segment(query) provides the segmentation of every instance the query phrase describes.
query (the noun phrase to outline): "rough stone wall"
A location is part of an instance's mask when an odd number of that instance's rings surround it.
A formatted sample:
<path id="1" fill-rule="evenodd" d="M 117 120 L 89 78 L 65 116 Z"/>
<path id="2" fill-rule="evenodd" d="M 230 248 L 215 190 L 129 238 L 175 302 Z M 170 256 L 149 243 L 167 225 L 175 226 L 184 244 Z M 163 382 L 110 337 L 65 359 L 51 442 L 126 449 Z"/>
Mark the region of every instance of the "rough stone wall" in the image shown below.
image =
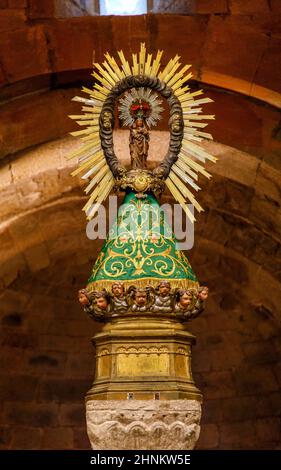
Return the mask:
<path id="1" fill-rule="evenodd" d="M 90 17 L 85 14 L 85 2 L 58 2 L 51 0 L 0 0 L 0 155 L 2 159 L 0 171 L 0 278 L 1 364 L 0 447 L 5 448 L 86 448 L 83 396 L 92 382 L 93 352 L 88 338 L 96 327 L 81 312 L 76 302 L 76 290 L 85 283 L 100 244 L 88 241 L 85 236 L 85 220 L 81 212 L 84 199 L 80 180 L 70 178 L 71 163 L 64 161 L 65 153 L 78 144 L 71 139 L 54 141 L 76 127 L 66 114 L 79 114 L 79 105 L 69 100 L 88 79 L 93 53 L 96 61 L 101 61 L 105 49 L 115 55 L 117 47 L 127 54 L 138 48 L 140 41 L 145 41 L 151 50 L 164 49 L 166 59 L 179 52 L 183 63 L 193 63 L 194 89 L 202 85 L 206 93 L 216 101 L 203 110 L 208 114 L 216 113 L 217 118 L 208 128 L 217 142 L 205 144 L 220 160 L 208 169 L 215 175 L 211 182 L 200 179 L 199 199 L 205 210 L 198 218 L 191 261 L 200 280 L 211 287 L 211 296 L 206 313 L 191 324 L 190 329 L 199 338 L 193 357 L 193 368 L 198 385 L 204 393 L 203 426 L 198 448 L 277 448 L 280 444 L 280 282 L 281 278 L 280 173 L 280 44 L 280 0 L 225 0 L 186 2 L 159 2 L 159 8 L 172 8 L 176 15 L 159 14 L 130 17 Z M 163 154 L 167 139 L 166 134 L 157 138 L 153 158 Z M 124 156 L 124 140 L 117 137 L 116 146 L 119 154 Z M 182 11 L 183 3 L 194 9 Z"/>
<path id="2" fill-rule="evenodd" d="M 89 340 L 96 327 L 81 311 L 76 301 L 75 292 L 83 284 L 89 273 L 89 265 L 71 265 L 71 259 L 65 259 L 34 275 L 27 275 L 12 284 L 1 298 L 1 325 L 2 333 L 1 356 L 1 394 L 2 400 L 0 438 L 1 448 L 23 449 L 90 448 L 85 433 L 85 413 L 83 397 L 90 387 L 93 376 L 93 351 Z M 201 435 L 197 447 L 203 449 L 273 449 L 280 445 L 280 407 L 281 367 L 280 333 L 273 319 L 264 312 L 249 308 L 249 299 L 233 298 L 231 292 L 226 293 L 219 284 L 212 291 L 207 312 L 190 325 L 190 330 L 197 335 L 198 341 L 193 351 L 193 370 L 196 382 L 204 394 L 204 402 Z M 208 279 L 214 259 L 207 264 L 203 261 L 205 253 L 200 250 L 199 256 L 195 256 L 193 262 L 198 274 Z"/>
<path id="3" fill-rule="evenodd" d="M 90 448 L 85 433 L 84 394 L 90 387 L 93 376 L 93 351 L 89 338 L 98 328 L 82 313 L 76 299 L 77 289 L 84 285 L 101 244 L 86 239 L 85 222 L 81 209 L 83 202 L 79 180 L 69 176 L 73 163 L 65 161 L 65 155 L 79 143 L 68 137 L 25 152 L 5 170 L 0 171 L 1 195 L 8 203 L 1 206 L 0 220 L 1 266 L 2 291 L 0 295 L 1 341 L 1 413 L 1 448 Z M 211 170 L 215 175 L 203 202 L 205 210 L 197 222 L 195 248 L 188 255 L 200 281 L 209 285 L 211 294 L 206 312 L 190 324 L 190 330 L 198 337 L 193 352 L 193 370 L 196 382 L 204 394 L 202 429 L 198 448 L 214 449 L 261 448 L 272 449 L 280 446 L 280 389 L 281 385 L 280 312 L 280 283 L 276 248 L 272 243 L 281 231 L 276 224 L 274 237 L 260 240 L 264 233 L 253 220 L 251 212 L 241 215 L 243 196 L 257 198 L 258 192 L 263 191 L 266 198 L 278 198 L 274 193 L 278 179 L 274 180 L 274 172 L 266 163 L 260 164 L 256 158 L 228 147 L 213 143 L 208 148 L 221 159 Z M 168 138 L 167 134 L 160 132 L 152 137 L 152 154 L 159 157 L 164 151 Z M 115 139 L 117 149 L 122 155 L 126 146 L 127 135 L 118 132 Z M 265 222 L 273 227 L 274 217 L 268 212 Z M 167 193 L 163 202 L 172 202 Z M 251 206 L 261 206 L 258 198 Z M 263 180 L 265 173 L 268 177 L 267 184 Z"/>

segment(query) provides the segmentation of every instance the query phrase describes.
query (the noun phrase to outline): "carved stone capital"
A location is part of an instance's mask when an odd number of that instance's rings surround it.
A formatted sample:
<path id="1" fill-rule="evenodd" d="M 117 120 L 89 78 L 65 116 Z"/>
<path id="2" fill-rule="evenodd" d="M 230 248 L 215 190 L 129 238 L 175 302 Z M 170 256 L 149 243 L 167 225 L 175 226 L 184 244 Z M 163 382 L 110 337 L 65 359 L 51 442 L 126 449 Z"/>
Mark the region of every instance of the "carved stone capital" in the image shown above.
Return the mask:
<path id="1" fill-rule="evenodd" d="M 97 450 L 136 450 L 155 450 L 159 449 L 172 450 L 190 450 L 194 448 L 198 439 L 200 431 L 201 405 L 197 400 L 190 400 L 185 399 L 181 400 L 93 400 L 87 401 L 86 410 L 87 430 L 92 449 Z"/>

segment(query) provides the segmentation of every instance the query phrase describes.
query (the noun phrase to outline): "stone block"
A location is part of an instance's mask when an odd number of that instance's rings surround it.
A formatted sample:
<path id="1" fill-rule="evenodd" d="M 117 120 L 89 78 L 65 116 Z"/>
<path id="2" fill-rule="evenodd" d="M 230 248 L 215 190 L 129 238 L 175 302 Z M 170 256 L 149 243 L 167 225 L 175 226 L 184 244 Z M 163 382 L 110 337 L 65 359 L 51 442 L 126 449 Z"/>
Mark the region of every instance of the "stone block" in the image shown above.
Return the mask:
<path id="1" fill-rule="evenodd" d="M 11 429 L 7 426 L 0 426 L 0 449 L 5 450 L 6 450 L 9 448 L 11 440 Z"/>
<path id="2" fill-rule="evenodd" d="M 21 8 L 25 8 L 27 5 L 27 0 L 8 0 L 8 8 L 14 9 Z"/>
<path id="3" fill-rule="evenodd" d="M 77 449 L 90 450 L 90 444 L 89 439 L 86 432 L 85 426 L 78 428 L 77 427 L 73 429 L 74 439 L 74 449 Z"/>
<path id="4" fill-rule="evenodd" d="M 72 377 L 92 377 L 94 368 L 95 360 L 94 354 L 77 353 L 75 354 L 70 354 L 67 361 L 66 368 L 66 374 Z"/>
<path id="5" fill-rule="evenodd" d="M 73 449 L 73 431 L 71 428 L 63 427 L 52 427 L 54 428 L 44 429 L 43 434 L 42 445 L 41 449 L 47 449 L 51 450 L 56 449 L 62 450 L 63 449 Z"/>
<path id="6" fill-rule="evenodd" d="M 57 405 L 50 403 L 46 404 L 44 403 L 40 404 L 36 403 L 21 403 L 7 402 L 4 407 L 6 422 L 12 425 L 18 425 L 29 426 L 37 428 L 53 426 L 57 425 L 58 409 Z"/>
<path id="7" fill-rule="evenodd" d="M 54 6 L 55 0 L 40 0 L 40 3 L 36 0 L 29 0 L 28 5 L 28 15 L 30 19 L 51 18 L 54 16 Z"/>
<path id="8" fill-rule="evenodd" d="M 49 266 L 50 262 L 50 257 L 46 246 L 44 243 L 40 244 L 39 244 L 32 246 L 26 250 L 25 251 L 25 257 L 27 261 L 29 267 L 32 272 L 36 272 Z"/>
<path id="9" fill-rule="evenodd" d="M 75 404 L 71 403 L 73 404 L 62 404 L 60 408 L 60 412 L 59 421 L 61 425 L 65 426 L 78 427 L 76 426 L 83 427 L 85 424 L 85 407 L 84 403 L 79 404 Z"/>
<path id="10" fill-rule="evenodd" d="M 231 397 L 236 394 L 235 386 L 233 380 L 231 372 L 227 371 L 219 371 L 215 372 L 203 373 L 203 390 L 202 388 L 203 396 L 207 399 L 211 399 Z"/>
<path id="11" fill-rule="evenodd" d="M 3 136 L 3 144 L 1 148 L 0 156 L 2 157 L 10 153 L 14 153 L 27 147 L 54 139 L 72 130 L 76 129 L 76 125 L 72 120 L 68 118 L 68 114 L 79 114 L 80 108 L 77 107 L 77 103 L 71 102 L 72 97 L 79 93 L 77 89 L 69 89 L 67 90 L 54 90 L 50 92 L 42 92 L 33 95 L 32 100 L 26 96 L 14 101 L 7 103 L 1 114 L 0 125 L 0 129 Z M 34 71 L 25 72 L 33 75 L 39 73 L 46 73 L 42 70 Z M 36 66 L 41 68 L 40 61 L 44 61 L 44 49 L 42 49 L 42 57 Z M 23 47 L 32 48 L 32 45 L 26 45 L 27 41 L 23 41 Z M 23 61 L 19 51 L 18 61 Z M 35 46 L 34 55 L 35 61 L 37 50 Z M 17 121 L 13 118 L 17 114 Z M 45 124 L 38 126 L 38 122 Z M 32 67 L 32 60 L 29 66 L 27 67 Z M 19 36 L 18 40 L 20 43 L 21 39 Z M 30 177 L 30 173 L 26 175 Z"/>
<path id="12" fill-rule="evenodd" d="M 25 369 L 29 371 L 33 374 L 39 375 L 39 377 L 43 373 L 47 375 L 57 375 L 62 376 L 65 370 L 66 354 L 65 352 L 36 350 L 28 353 L 25 357 Z"/>
<path id="13" fill-rule="evenodd" d="M 256 440 L 254 422 L 252 421 L 245 421 L 241 422 L 227 424 L 223 424 L 220 428 L 221 443 L 224 449 L 242 449 L 248 447 L 254 448 Z"/>
<path id="14" fill-rule="evenodd" d="M 203 373 L 210 370 L 211 368 L 211 362 L 209 354 L 209 351 L 205 350 L 206 351 L 200 351 L 194 350 L 192 356 L 192 370 L 195 372 L 201 372 Z"/>
<path id="15" fill-rule="evenodd" d="M 271 442 L 273 441 L 277 443 L 280 443 L 281 435 L 281 424 L 279 416 L 274 418 L 270 418 L 258 419 L 255 424 L 256 428 L 257 436 L 259 440 L 259 441 L 264 442 L 264 441 Z"/>
<path id="16" fill-rule="evenodd" d="M 240 395 L 249 395 L 253 394 L 253 389 L 256 395 L 262 394 L 268 392 L 273 392 L 278 390 L 278 385 L 275 377 L 272 371 L 266 366 L 253 366 L 245 367 L 242 367 L 234 372 L 234 379 L 238 390 Z"/>
<path id="17" fill-rule="evenodd" d="M 252 14 L 256 14 L 260 13 L 264 14 L 268 14 L 270 10 L 269 9 L 269 5 L 267 1 L 268 0 L 254 0 L 254 2 L 251 0 L 231 0 L 230 5 L 230 10 L 232 14 L 247 15 Z"/>
<path id="18" fill-rule="evenodd" d="M 14 348 L 7 347 L 3 346 L 1 346 L 0 365 L 0 370 L 4 371 L 5 369 L 8 370 L 12 370 L 14 374 L 15 373 L 22 373 L 23 369 L 23 354 L 19 354 L 17 350 Z"/>
<path id="19" fill-rule="evenodd" d="M 257 415 L 261 417 L 269 417 L 280 416 L 280 391 L 278 391 L 273 393 L 265 394 L 262 396 L 258 397 L 258 404 Z"/>
<path id="20" fill-rule="evenodd" d="M 280 0 L 271 0 L 270 5 L 271 5 L 271 9 L 274 13 L 281 12 L 281 5 L 279 1 Z"/>
<path id="21" fill-rule="evenodd" d="M 37 450 L 41 449 L 42 435 L 42 430 L 35 427 L 31 427 L 13 426 L 12 437 L 12 448 L 19 450 Z"/>
<path id="22" fill-rule="evenodd" d="M 198 442 L 196 446 L 196 448 L 201 450 L 206 449 L 214 449 L 218 448 L 219 442 L 219 437 L 218 426 L 214 424 L 203 424 L 201 428 L 201 430 Z"/>
<path id="23" fill-rule="evenodd" d="M 15 348 L 26 349 L 30 348 L 34 348 L 38 345 L 38 340 L 37 336 L 33 333 L 21 332 L 16 332 L 13 330 L 9 329 L 4 332 L 3 331 L 1 344 L 8 347 Z"/>
<path id="24" fill-rule="evenodd" d="M 73 378 L 65 379 L 50 379 L 52 378 L 42 380 L 40 388 L 40 400 L 49 400 L 61 403 L 72 402 L 81 402 L 91 384 L 89 379 L 71 379 Z"/>
<path id="25" fill-rule="evenodd" d="M 195 12 L 199 14 L 224 14 L 228 13 L 228 9 L 227 0 L 196 0 L 194 7 L 192 12 Z"/>
<path id="26" fill-rule="evenodd" d="M 58 72 L 83 69 L 92 69 L 92 63 L 93 55 L 97 49 L 97 44 L 105 41 L 105 37 L 110 27 L 110 16 L 100 17 L 72 18 L 65 21 L 58 21 L 49 24 L 46 31 L 48 35 L 49 47 L 53 52 L 53 63 L 54 71 Z M 102 60 L 102 55 L 100 51 L 98 60 Z"/>
<path id="27" fill-rule="evenodd" d="M 281 77 L 280 69 L 278 65 L 280 60 L 279 58 L 281 43 L 280 34 L 280 30 L 276 35 L 272 34 L 270 40 L 264 53 L 256 73 L 255 82 L 256 86 L 260 86 L 280 93 L 281 89 L 280 81 Z M 280 14 L 278 19 L 277 17 L 278 25 L 280 25 Z M 271 103 L 274 104 L 274 97 Z M 274 73 L 271 72 L 274 70 Z"/>
<path id="28" fill-rule="evenodd" d="M 61 334 L 42 334 L 38 339 L 38 343 L 40 348 L 45 349 L 45 348 L 51 351 L 55 350 L 56 351 L 62 351 L 81 352 L 79 351 L 92 352 L 92 346 L 89 340 L 84 337 L 83 340 L 78 341 L 73 341 L 73 338 L 65 335 L 60 333 Z"/>
<path id="29" fill-rule="evenodd" d="M 241 15 L 233 15 L 224 17 L 215 15 L 210 18 L 208 25 L 208 39 L 203 52 L 203 69 L 213 70 L 217 72 L 232 77 L 238 77 L 251 83 L 255 77 L 255 73 L 259 64 L 261 55 L 267 47 L 267 38 L 257 24 L 252 21 L 249 17 Z"/>
<path id="30" fill-rule="evenodd" d="M 258 409 L 258 398 L 255 396 L 250 396 L 248 397 L 242 396 L 240 397 L 236 397 L 225 399 L 221 401 L 222 414 L 224 422 L 230 422 L 243 421 L 244 419 L 248 420 L 255 419 L 260 411 L 261 412 L 263 411 Z"/>
<path id="31" fill-rule="evenodd" d="M 225 401 L 233 400 L 231 399 L 223 399 L 225 400 L 217 399 L 213 399 L 211 400 L 204 400 L 203 406 L 202 409 L 202 421 L 201 419 L 202 424 L 220 423 L 223 419 L 223 410 L 222 403 Z"/>
<path id="32" fill-rule="evenodd" d="M 26 18 L 25 14 L 23 10 L 10 10 L 0 9 L 0 30 L 2 38 L 1 38 L 3 41 L 3 35 L 7 32 L 17 30 L 23 28 L 25 25 Z M 6 74 L 5 73 L 1 80 L 5 80 L 6 76 Z"/>
<path id="33" fill-rule="evenodd" d="M 278 382 L 281 387 L 281 364 L 280 362 L 274 367 L 274 371 L 278 381 Z"/>
<path id="34" fill-rule="evenodd" d="M 36 75 L 44 74 L 50 72 L 50 68 L 45 34 L 42 26 L 38 25 L 23 29 L 18 29 L 12 32 L 6 32 L 2 34 L 0 48 L 0 52 L 2 59 L 2 65 L 9 84 Z M 6 54 L 6 50 L 13 50 L 13 54 Z"/>
<path id="35" fill-rule="evenodd" d="M 34 377 L 26 375 L 17 375 L 16 380 L 14 375 L 1 375 L 0 391 L 1 399 L 6 401 L 10 401 L 25 402 L 32 401 L 36 396 L 36 392 L 38 381 L 38 379 Z"/>
<path id="36" fill-rule="evenodd" d="M 245 358 L 245 362 L 251 364 L 269 364 L 274 363 L 278 361 L 278 356 L 272 343 L 268 341 L 266 342 L 265 341 L 261 342 L 247 343 L 243 345 L 243 349 Z"/>

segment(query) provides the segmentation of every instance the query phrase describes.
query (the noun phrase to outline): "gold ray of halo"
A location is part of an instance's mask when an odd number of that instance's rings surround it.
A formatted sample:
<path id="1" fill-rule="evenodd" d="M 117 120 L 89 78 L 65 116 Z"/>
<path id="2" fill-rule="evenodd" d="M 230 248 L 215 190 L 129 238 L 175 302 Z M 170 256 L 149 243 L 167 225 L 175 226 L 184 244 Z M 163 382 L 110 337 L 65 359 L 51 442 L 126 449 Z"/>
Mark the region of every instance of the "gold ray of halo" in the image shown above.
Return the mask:
<path id="1" fill-rule="evenodd" d="M 78 149 L 70 153 L 67 157 L 66 156 L 67 160 L 69 160 L 78 156 L 86 152 L 92 148 L 92 143 L 89 143 L 84 145 Z"/>
<path id="2" fill-rule="evenodd" d="M 185 65 L 187 66 L 184 66 L 182 70 L 181 70 L 172 77 L 170 79 L 167 83 L 168 85 L 169 86 L 173 88 L 173 90 L 177 89 L 179 84 L 178 83 L 180 80 L 180 85 L 184 83 L 190 78 L 193 76 L 191 72 L 187 75 L 184 76 L 184 74 L 190 67 L 190 65 Z"/>
<path id="3" fill-rule="evenodd" d="M 96 127 L 98 125 L 99 121 L 98 119 L 93 119 L 93 118 L 89 120 L 80 120 L 82 121 L 78 120 L 76 121 L 78 125 L 82 126 L 84 125 L 88 125 Z M 99 129 L 98 127 L 97 131 Z"/>
<path id="4" fill-rule="evenodd" d="M 189 105 L 191 107 L 196 106 L 200 104 L 209 103 L 213 102 L 213 100 L 209 98 L 203 98 L 201 99 L 192 101 Z"/>
<path id="5" fill-rule="evenodd" d="M 106 97 L 107 97 L 108 93 L 109 95 L 109 90 L 103 86 L 102 86 L 97 83 L 95 83 L 94 88 L 98 92 Z"/>
<path id="6" fill-rule="evenodd" d="M 173 66 L 171 70 L 165 75 L 163 73 L 161 80 L 167 83 L 168 83 L 171 78 L 175 73 L 181 65 L 181 63 L 177 61 Z"/>
<path id="7" fill-rule="evenodd" d="M 158 50 L 157 53 L 156 57 L 153 62 L 151 70 L 151 76 L 157 76 L 160 66 L 161 66 L 160 61 L 163 54 L 163 49 L 162 51 Z"/>
<path id="8" fill-rule="evenodd" d="M 196 220 L 194 216 L 188 207 L 184 198 L 173 182 L 169 176 L 168 177 L 165 181 L 166 186 L 167 186 L 171 193 L 174 197 L 176 201 L 178 201 L 182 208 L 185 212 L 192 223 L 194 223 Z"/>
<path id="9" fill-rule="evenodd" d="M 198 174 L 193 171 L 187 164 L 187 163 L 179 158 L 174 164 L 175 165 L 182 169 L 183 171 L 189 175 L 195 180 L 197 181 L 198 179 Z"/>
<path id="10" fill-rule="evenodd" d="M 95 154 L 84 163 L 82 164 L 70 174 L 73 176 L 75 176 L 88 168 L 92 165 L 98 162 L 99 162 L 99 160 L 103 158 L 103 152 L 102 150 L 95 153 Z"/>
<path id="11" fill-rule="evenodd" d="M 96 175 L 93 177 L 91 181 L 85 189 L 84 191 L 87 195 L 89 193 L 94 186 L 100 182 L 100 181 L 110 170 L 107 164 L 107 163 L 102 161 L 101 164 L 96 165 L 98 166 Z"/>
<path id="12" fill-rule="evenodd" d="M 127 62 L 125 58 L 122 49 L 121 51 L 117 51 L 122 64 L 122 66 L 125 76 L 129 76 L 132 75 L 132 74 L 128 61 Z"/>
<path id="13" fill-rule="evenodd" d="M 89 112 L 92 114 L 96 115 L 100 115 L 101 111 L 101 109 L 100 108 L 92 107 L 92 108 L 87 106 L 83 106 L 82 109 L 82 111 Z"/>
<path id="14" fill-rule="evenodd" d="M 186 198 L 190 201 L 197 210 L 199 212 L 203 211 L 204 210 L 196 200 L 194 196 L 191 192 L 180 179 L 171 169 L 169 176 L 172 181 L 183 195 Z"/>
<path id="15" fill-rule="evenodd" d="M 178 88 L 178 89 L 175 90 L 177 91 L 174 91 L 175 96 L 179 97 L 180 96 L 184 95 L 189 96 L 190 94 L 189 90 L 190 90 L 189 86 L 187 85 L 188 86 Z"/>
<path id="16" fill-rule="evenodd" d="M 105 55 L 106 58 L 111 67 L 112 67 L 119 78 L 120 80 L 124 78 L 125 77 L 125 73 L 119 67 L 119 66 L 114 58 L 110 56 L 108 52 Z"/>
<path id="17" fill-rule="evenodd" d="M 96 71 L 93 71 L 91 74 L 92 76 L 106 88 L 109 90 L 113 89 L 112 88 L 112 84 L 110 84 L 110 82 L 103 77 L 99 75 Z"/>
<path id="18" fill-rule="evenodd" d="M 193 128 L 204 128 L 209 125 L 208 124 L 208 123 L 197 122 L 189 121 L 184 121 L 184 126 L 188 128 L 188 127 Z"/>
<path id="19" fill-rule="evenodd" d="M 191 113 L 190 112 L 190 117 L 188 118 L 186 113 L 182 113 L 184 114 L 184 121 L 191 120 L 214 120 L 215 118 L 215 116 L 213 115 L 199 115 Z"/>
<path id="20" fill-rule="evenodd" d="M 88 201 L 83 208 L 83 210 L 87 211 L 91 206 L 93 202 L 97 197 L 103 189 L 105 186 L 105 185 L 109 183 L 113 177 L 111 172 L 109 170 L 102 179 L 99 183 L 95 188 L 90 197 Z"/>
<path id="21" fill-rule="evenodd" d="M 204 167 L 193 160 L 189 157 L 188 157 L 184 152 L 180 154 L 178 161 L 181 162 L 181 161 L 185 163 L 195 170 L 196 171 L 200 173 L 209 179 L 211 178 L 211 174 L 208 173 L 204 168 Z"/>
<path id="22" fill-rule="evenodd" d="M 170 60 L 167 64 L 163 71 L 160 71 L 158 75 L 158 78 L 161 80 L 168 74 L 173 67 L 176 62 L 180 59 L 180 56 L 177 54 L 174 58 L 170 59 Z"/>
<path id="23" fill-rule="evenodd" d="M 93 119 L 97 119 L 98 122 L 98 118 L 89 113 L 86 113 L 82 115 L 68 115 L 68 117 L 74 120 L 84 120 Z"/>
<path id="24" fill-rule="evenodd" d="M 184 138 L 189 138 L 189 135 L 192 134 L 194 136 L 200 136 L 205 138 L 206 139 L 213 140 L 213 138 L 211 134 L 206 132 L 196 130 L 193 128 L 185 128 Z"/>
<path id="25" fill-rule="evenodd" d="M 144 74 L 144 69 L 146 57 L 146 50 L 145 43 L 141 43 L 140 47 L 139 58 L 139 74 L 142 75 Z"/>
<path id="26" fill-rule="evenodd" d="M 190 142 L 183 142 L 187 145 L 183 145 L 183 149 L 184 148 L 186 147 L 187 151 L 192 151 L 193 153 L 198 155 L 215 163 L 218 159 L 218 158 L 212 155 L 207 152 L 201 147 L 197 145 Z"/>
<path id="27" fill-rule="evenodd" d="M 175 164 L 174 163 L 171 169 L 183 182 L 183 183 L 188 184 L 194 189 L 198 192 L 201 188 L 194 182 L 192 178 L 189 177 L 185 171 L 180 168 Z"/>
<path id="28" fill-rule="evenodd" d="M 151 68 L 151 66 L 152 54 L 148 54 L 147 57 L 147 61 L 146 59 L 144 70 L 144 74 L 150 76 Z"/>
<path id="29" fill-rule="evenodd" d="M 114 81 L 114 85 L 115 84 L 119 81 L 118 77 L 111 67 L 110 66 L 107 61 L 104 61 L 102 64 L 106 69 L 111 77 Z"/>
<path id="30" fill-rule="evenodd" d="M 99 63 L 95 63 L 94 65 L 99 71 L 102 77 L 106 79 L 111 85 L 111 86 L 115 86 L 116 82 L 107 71 L 106 69 L 105 71 Z"/>
<path id="31" fill-rule="evenodd" d="M 88 180 L 91 176 L 92 180 L 91 181 L 93 180 L 97 172 L 104 166 L 105 166 L 105 163 L 102 158 L 98 163 L 94 163 L 96 164 L 90 168 L 85 174 L 83 174 L 81 178 L 84 180 Z M 87 193 L 86 188 L 86 189 L 83 191 Z"/>
<path id="32" fill-rule="evenodd" d="M 214 119 L 214 115 L 199 115 L 202 110 L 199 105 L 214 101 L 209 98 L 193 99 L 197 96 L 203 94 L 202 90 L 191 92 L 186 82 L 192 77 L 192 73 L 184 74 L 192 66 L 186 65 L 180 69 L 179 54 L 169 60 L 161 72 L 160 63 L 163 51 L 158 50 L 155 59 L 151 54 L 147 54 L 145 43 L 141 43 L 138 54 L 132 54 L 132 66 L 126 59 L 122 50 L 118 52 L 121 65 L 107 52 L 105 56 L 105 60 L 102 65 L 95 63 L 92 75 L 97 80 L 92 89 L 83 87 L 83 91 L 88 94 L 89 98 L 77 97 L 73 100 L 82 102 L 85 115 L 70 115 L 81 126 L 87 126 L 87 128 L 70 133 L 74 136 L 78 136 L 85 143 L 82 148 L 71 153 L 67 158 L 79 157 L 79 167 L 72 173 L 76 174 L 86 171 L 82 178 L 93 177 L 84 192 L 89 193 L 94 188 L 88 202 L 84 208 L 88 213 L 88 218 L 91 218 L 100 201 L 107 197 L 114 184 L 114 179 L 105 159 L 100 143 L 99 132 L 99 116 L 104 102 L 113 87 L 126 76 L 143 74 L 163 80 L 173 91 L 175 96 L 179 99 L 184 117 L 184 138 L 182 144 L 182 150 L 177 161 L 172 168 L 166 183 L 173 195 L 180 203 L 190 219 L 196 220 L 186 205 L 185 197 L 191 201 L 197 210 L 203 210 L 185 184 L 191 185 L 197 191 L 201 188 L 193 181 L 198 179 L 198 172 L 208 177 L 212 176 L 208 172 L 188 155 L 203 162 L 207 159 L 216 162 L 216 157 L 210 155 L 191 141 L 201 142 L 203 138 L 213 139 L 211 134 L 200 131 L 208 125 L 203 120 Z"/>
<path id="33" fill-rule="evenodd" d="M 96 201 L 96 202 L 91 208 L 89 212 L 89 214 L 87 218 L 89 220 L 93 217 L 103 201 L 105 200 L 111 191 L 114 186 L 114 180 L 112 176 L 111 175 L 111 180 L 110 180 L 103 186 L 101 186 L 100 190 L 100 194 Z"/>
<path id="34" fill-rule="evenodd" d="M 98 133 L 95 133 L 95 135 L 91 135 L 91 134 L 87 136 L 83 137 L 80 138 L 81 141 L 86 142 L 92 142 L 92 144 L 100 143 L 100 138 Z"/>

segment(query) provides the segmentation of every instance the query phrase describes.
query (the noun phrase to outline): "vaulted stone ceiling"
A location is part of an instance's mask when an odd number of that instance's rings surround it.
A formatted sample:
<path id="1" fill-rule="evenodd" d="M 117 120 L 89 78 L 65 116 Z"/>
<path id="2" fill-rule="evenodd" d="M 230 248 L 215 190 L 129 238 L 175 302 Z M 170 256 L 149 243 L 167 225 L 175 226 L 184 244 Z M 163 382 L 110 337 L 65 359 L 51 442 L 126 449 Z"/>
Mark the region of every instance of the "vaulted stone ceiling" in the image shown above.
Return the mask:
<path id="1" fill-rule="evenodd" d="M 91 326 L 81 315 L 75 301 L 75 292 L 85 281 L 101 244 L 87 239 L 85 232 L 85 220 L 81 211 L 84 199 L 81 182 L 70 177 L 71 165 L 65 158 L 70 149 L 80 143 L 65 135 L 77 126 L 66 115 L 79 111 L 79 104 L 70 101 L 82 84 L 89 84 L 92 58 L 100 62 L 106 49 L 113 54 L 121 48 L 127 55 L 137 49 L 140 41 L 145 41 L 150 50 L 164 49 L 166 59 L 178 52 L 184 63 L 193 63 L 193 89 L 200 87 L 215 101 L 205 109 L 217 119 L 207 127 L 214 136 L 214 142 L 204 144 L 219 158 L 218 164 L 208 167 L 214 178 L 209 181 L 200 180 L 199 199 L 205 209 L 196 222 L 195 247 L 188 255 L 199 278 L 211 287 L 209 311 L 189 327 L 199 338 L 198 350 L 193 353 L 196 378 L 206 397 L 206 412 L 200 446 L 207 448 L 274 447 L 278 440 L 277 396 L 280 383 L 280 333 L 281 305 L 280 132 L 281 82 L 280 78 L 281 14 L 280 2 L 261 0 L 257 2 L 233 0 L 194 1 L 192 14 L 170 15 L 155 14 L 131 17 L 89 17 L 85 9 L 59 9 L 54 1 L 3 0 L 0 4 L 0 81 L 1 85 L 0 122 L 0 186 L 1 194 L 0 217 L 0 257 L 1 316 L 4 334 L 3 348 L 6 364 L 14 363 L 14 374 L 24 374 L 26 386 L 26 416 L 33 416 L 32 412 L 50 416 L 46 431 L 43 418 L 38 439 L 35 418 L 15 418 L 12 412 L 16 395 L 7 377 L 3 417 L 7 447 L 28 446 L 19 436 L 23 428 L 34 447 L 82 447 L 87 445 L 83 436 L 83 420 L 76 418 L 78 404 L 59 390 L 70 385 L 74 388 L 74 401 L 81 397 L 91 380 L 90 347 L 72 349 L 70 338 L 76 343 L 85 344 Z M 150 159 L 153 165 L 163 155 L 168 138 L 164 123 L 153 136 Z M 127 135 L 117 130 L 115 140 L 119 156 L 126 155 Z M 271 437 L 266 440 L 261 430 L 266 425 Z M 51 432 L 52 427 L 62 436 L 60 442 Z M 12 424 L 15 435 L 9 435 L 6 424 Z M 29 403 L 28 392 L 38 390 Z M 162 200 L 172 201 L 167 192 Z M 172 2 L 176 8 L 186 2 Z M 17 359 L 18 351 L 22 352 L 21 362 Z M 254 428 L 251 440 L 247 431 Z M 42 371 L 51 379 L 41 378 Z M 52 415 L 60 413 L 58 422 Z M 55 408 L 61 402 L 66 408 Z M 264 407 L 269 400 L 271 407 Z"/>

